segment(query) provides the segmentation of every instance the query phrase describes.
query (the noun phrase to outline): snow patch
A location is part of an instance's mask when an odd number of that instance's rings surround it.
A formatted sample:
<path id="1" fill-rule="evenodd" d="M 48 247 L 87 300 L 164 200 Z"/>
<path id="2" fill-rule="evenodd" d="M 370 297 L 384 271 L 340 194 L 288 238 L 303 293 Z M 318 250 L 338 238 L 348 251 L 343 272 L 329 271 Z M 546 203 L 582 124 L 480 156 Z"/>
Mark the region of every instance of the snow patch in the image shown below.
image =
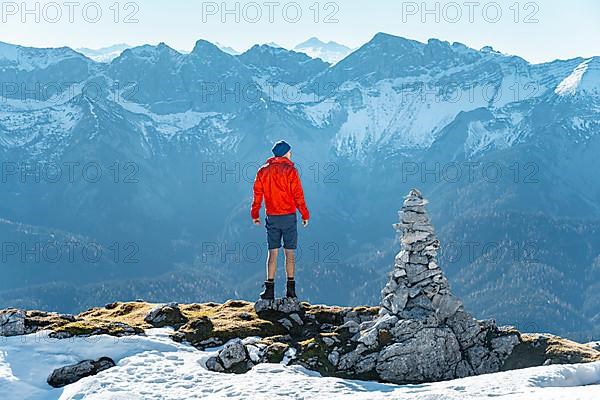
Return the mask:
<path id="1" fill-rule="evenodd" d="M 142 105 L 133 102 L 122 100 L 119 104 L 126 110 L 135 114 L 140 114 L 148 117 L 151 121 L 151 127 L 168 137 L 171 137 L 180 133 L 196 127 L 204 123 L 209 125 L 216 131 L 224 135 L 232 131 L 227 127 L 227 123 L 233 118 L 233 115 L 223 114 L 215 112 L 198 112 L 190 110 L 182 113 L 158 114 L 152 112 Z M 122 92 L 115 94 L 123 99 Z M 145 122 L 141 128 L 144 129 L 148 124 Z"/>
<path id="2" fill-rule="evenodd" d="M 588 70 L 589 65 L 592 60 L 591 58 L 584 61 L 576 67 L 572 73 L 559 83 L 555 90 L 555 93 L 560 96 L 576 95 L 581 84 L 584 76 Z M 600 82 L 596 83 L 600 84 Z"/>
<path id="3" fill-rule="evenodd" d="M 470 157 L 484 152 L 493 148 L 500 149 L 504 149 L 508 148 L 516 141 L 519 136 L 520 131 L 517 123 L 513 120 L 517 118 L 513 118 L 511 123 L 507 125 L 503 124 L 496 127 L 489 127 L 480 121 L 470 122 L 467 129 L 467 138 L 464 145 L 465 153 Z"/>
<path id="4" fill-rule="evenodd" d="M 338 154 L 355 155 L 359 158 L 364 158 L 365 154 L 370 146 L 380 147 L 385 144 L 391 144 L 396 149 L 427 148 L 432 144 L 440 130 L 455 119 L 461 111 L 468 111 L 487 106 L 488 101 L 483 94 L 483 89 L 479 87 L 473 89 L 457 87 L 451 99 L 445 99 L 436 86 L 414 85 L 413 79 L 382 80 L 373 88 L 365 88 L 357 84 L 351 92 L 348 85 L 343 86 L 351 97 L 347 120 L 341 127 L 334 140 Z"/>
<path id="5" fill-rule="evenodd" d="M 255 77 L 254 81 L 263 93 L 264 93 L 273 101 L 288 105 L 307 103 L 320 100 L 317 94 L 303 92 L 298 85 L 291 85 L 281 82 L 275 82 L 271 81 L 265 76 L 260 77 Z"/>
<path id="6" fill-rule="evenodd" d="M 241 375 L 213 373 L 205 369 L 205 361 L 216 354 L 217 349 L 200 351 L 186 344 L 176 343 L 169 338 L 172 329 L 153 329 L 146 332 L 146 336 L 122 337 L 99 336 L 59 340 L 49 338 L 46 332 L 22 337 L 0 338 L 0 398 L 16 398 L 29 400 L 120 399 L 260 399 L 331 399 L 381 400 L 395 398 L 410 400 L 424 399 L 449 400 L 471 400 L 489 398 L 500 400 L 561 400 L 565 399 L 596 400 L 600 395 L 600 362 L 575 365 L 556 365 L 505 372 L 423 385 L 396 385 L 322 377 L 317 373 L 296 365 L 272 364 L 259 364 L 246 374 Z M 96 359 L 103 356 L 109 356 L 117 363 L 115 367 L 61 389 L 54 389 L 47 385 L 46 378 L 56 368 L 86 359 Z"/>
<path id="7" fill-rule="evenodd" d="M 81 119 L 81 110 L 73 104 L 67 103 L 62 105 L 33 111 L 0 111 L 0 146 L 8 149 L 26 146 L 31 156 L 37 156 L 45 153 L 51 149 L 56 157 L 60 154 L 74 128 Z"/>
<path id="8" fill-rule="evenodd" d="M 334 112 L 339 110 L 340 106 L 332 99 L 328 99 L 315 104 L 302 106 L 302 111 L 308 120 L 315 126 L 319 128 L 323 128 L 329 125 L 331 116 Z"/>

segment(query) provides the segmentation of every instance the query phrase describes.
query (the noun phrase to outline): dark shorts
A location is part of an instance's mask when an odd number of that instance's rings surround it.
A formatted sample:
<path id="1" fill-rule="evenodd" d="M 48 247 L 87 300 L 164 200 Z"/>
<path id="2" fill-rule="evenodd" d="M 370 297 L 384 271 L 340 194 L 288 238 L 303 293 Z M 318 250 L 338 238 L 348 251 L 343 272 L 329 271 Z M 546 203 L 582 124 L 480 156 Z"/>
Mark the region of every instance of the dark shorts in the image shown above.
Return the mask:
<path id="1" fill-rule="evenodd" d="M 266 216 L 267 241 L 269 249 L 276 249 L 280 248 L 283 240 L 283 246 L 285 249 L 294 250 L 297 248 L 297 240 L 298 236 L 297 229 L 297 216 L 294 212 L 294 214 Z"/>

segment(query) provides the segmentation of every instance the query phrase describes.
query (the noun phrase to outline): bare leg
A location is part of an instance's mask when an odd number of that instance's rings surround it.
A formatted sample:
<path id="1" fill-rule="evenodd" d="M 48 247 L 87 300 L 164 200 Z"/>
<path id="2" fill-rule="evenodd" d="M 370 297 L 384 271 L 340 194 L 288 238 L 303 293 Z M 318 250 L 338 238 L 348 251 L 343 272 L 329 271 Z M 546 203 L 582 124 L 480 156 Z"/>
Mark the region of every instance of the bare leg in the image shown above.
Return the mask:
<path id="1" fill-rule="evenodd" d="M 295 252 L 294 250 L 284 249 L 285 257 L 285 262 L 286 274 L 288 279 L 294 279 L 295 275 Z"/>
<path id="2" fill-rule="evenodd" d="M 277 267 L 278 249 L 270 249 L 268 254 L 267 263 L 267 279 L 270 280 L 274 280 L 276 272 Z"/>

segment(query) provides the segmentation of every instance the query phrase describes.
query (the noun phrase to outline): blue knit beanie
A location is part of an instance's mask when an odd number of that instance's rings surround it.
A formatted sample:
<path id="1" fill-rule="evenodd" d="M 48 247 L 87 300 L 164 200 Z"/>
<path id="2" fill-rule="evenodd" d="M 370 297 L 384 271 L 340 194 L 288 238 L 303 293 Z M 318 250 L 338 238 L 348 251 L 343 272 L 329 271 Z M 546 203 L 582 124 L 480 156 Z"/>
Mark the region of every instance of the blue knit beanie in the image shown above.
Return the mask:
<path id="1" fill-rule="evenodd" d="M 288 153 L 291 149 L 291 146 L 286 142 L 282 140 L 277 142 L 272 149 L 273 154 L 277 157 L 281 157 Z"/>

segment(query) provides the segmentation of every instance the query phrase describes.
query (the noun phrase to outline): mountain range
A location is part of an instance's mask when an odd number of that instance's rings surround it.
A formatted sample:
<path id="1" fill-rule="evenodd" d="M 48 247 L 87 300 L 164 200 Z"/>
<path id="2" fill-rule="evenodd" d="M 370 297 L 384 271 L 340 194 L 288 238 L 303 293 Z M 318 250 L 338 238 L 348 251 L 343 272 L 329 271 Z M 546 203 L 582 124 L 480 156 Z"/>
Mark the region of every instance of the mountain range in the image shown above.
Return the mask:
<path id="1" fill-rule="evenodd" d="M 293 48 L 294 51 L 304 53 L 313 58 L 321 58 L 324 62 L 334 63 L 338 62 L 352 52 L 350 48 L 341 44 L 331 41 L 325 43 L 315 37 L 299 44 Z M 76 51 L 97 62 L 109 62 L 115 59 L 125 50 L 134 47 L 126 44 L 117 44 L 97 49 L 83 48 L 77 48 Z M 225 44 L 214 42 L 215 45 L 224 52 L 233 55 L 240 55 L 241 52 Z M 276 48 L 284 48 L 274 42 L 265 43 L 265 45 Z M 188 53 L 185 51 L 178 51 L 182 53 Z"/>
<path id="2" fill-rule="evenodd" d="M 0 156 L 3 160 L 0 205 L 0 236 L 4 277 L 0 285 L 0 306 L 76 311 L 108 301 L 143 298 L 149 301 L 218 301 L 233 297 L 254 299 L 264 275 L 264 233 L 249 222 L 249 205 L 254 172 L 268 157 L 272 142 L 284 138 L 293 145 L 294 160 L 300 169 L 313 220 L 309 229 L 301 230 L 298 281 L 300 295 L 310 301 L 347 305 L 379 302 L 379 293 L 398 247 L 391 225 L 409 188 L 418 186 L 430 200 L 431 215 L 442 243 L 442 265 L 458 294 L 478 318 L 496 316 L 500 323 L 514 323 L 523 331 L 548 331 L 588 342 L 600 334 L 600 182 L 597 178 L 600 143 L 600 57 L 580 58 L 537 64 L 486 47 L 480 50 L 435 39 L 424 43 L 382 33 L 333 64 L 300 52 L 259 44 L 236 56 L 207 41 L 200 39 L 188 55 L 163 44 L 128 48 L 110 62 L 99 62 L 69 48 L 42 49 L 0 44 L 0 79 L 4 86 L 0 108 Z"/>

